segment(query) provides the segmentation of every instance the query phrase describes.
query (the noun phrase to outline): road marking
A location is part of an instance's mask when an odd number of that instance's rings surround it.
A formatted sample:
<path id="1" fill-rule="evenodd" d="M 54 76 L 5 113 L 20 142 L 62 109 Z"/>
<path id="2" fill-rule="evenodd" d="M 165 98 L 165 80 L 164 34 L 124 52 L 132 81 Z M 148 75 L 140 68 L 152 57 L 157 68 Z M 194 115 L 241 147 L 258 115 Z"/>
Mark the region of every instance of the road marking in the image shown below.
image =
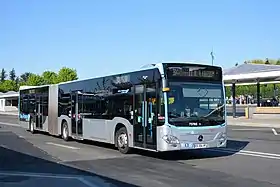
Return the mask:
<path id="1" fill-rule="evenodd" d="M 243 150 L 227 149 L 212 149 L 214 150 L 210 150 L 208 151 L 221 152 L 235 154 L 239 155 L 243 155 L 257 157 L 273 159 L 277 159 L 280 160 L 280 154 L 269 153 L 261 152 L 249 151 Z"/>
<path id="2" fill-rule="evenodd" d="M 61 144 L 51 143 L 53 142 L 48 142 L 45 144 L 52 145 L 65 148 L 77 150 L 80 149 L 80 148 L 69 146 Z"/>
<path id="3" fill-rule="evenodd" d="M 278 124 L 272 124 L 274 123 L 269 124 L 258 122 L 260 123 L 252 122 L 228 122 L 228 126 L 242 126 L 246 127 L 244 126 L 249 127 L 260 127 L 267 128 L 265 127 L 271 128 L 279 126 Z"/>
<path id="4" fill-rule="evenodd" d="M 83 177 L 79 177 L 79 179 L 77 179 L 86 185 L 90 187 L 101 187 L 99 186 L 98 186 L 90 182 L 84 178 Z"/>
<path id="5" fill-rule="evenodd" d="M 274 135 L 278 135 L 277 131 L 273 128 L 272 129 L 272 133 L 273 131 Z"/>
<path id="6" fill-rule="evenodd" d="M 13 176 L 19 176 L 34 177 L 49 178 L 66 179 L 75 179 L 79 178 L 77 176 L 65 175 L 57 175 L 49 173 L 37 173 L 21 172 L 10 172 L 2 171 L 1 173 L 0 171 L 0 175 Z"/>
<path id="7" fill-rule="evenodd" d="M 9 123 L 4 122 L 0 122 L 0 126 L 1 125 L 13 126 L 20 127 L 20 125 L 19 124 Z"/>
<path id="8" fill-rule="evenodd" d="M 254 131 L 255 130 L 255 131 L 258 131 L 258 130 L 267 130 L 266 128 L 248 128 L 246 129 L 245 127 L 244 129 L 231 129 L 231 130 L 233 130 L 233 131 Z M 230 129 L 229 130 L 230 130 Z"/>
<path id="9" fill-rule="evenodd" d="M 2 147 L 8 149 L 8 146 L 7 146 L 3 144 L 1 144 L 0 147 Z"/>
<path id="10" fill-rule="evenodd" d="M 271 156 L 275 156 L 280 157 L 280 154 L 270 153 L 263 152 L 259 152 L 244 150 L 240 150 L 240 152 L 248 153 L 255 154 L 266 155 Z M 235 149 L 226 149 L 229 150 L 233 151 Z"/>
<path id="11" fill-rule="evenodd" d="M 29 177 L 46 178 L 64 179 L 73 179 L 78 180 L 84 184 L 90 187 L 98 187 L 98 186 L 90 182 L 83 177 L 79 176 L 69 175 L 64 175 L 58 174 L 60 175 L 55 174 L 45 173 L 38 173 L 20 172 L 1 172 L 0 170 L 0 175 L 7 176 L 22 176 Z"/>

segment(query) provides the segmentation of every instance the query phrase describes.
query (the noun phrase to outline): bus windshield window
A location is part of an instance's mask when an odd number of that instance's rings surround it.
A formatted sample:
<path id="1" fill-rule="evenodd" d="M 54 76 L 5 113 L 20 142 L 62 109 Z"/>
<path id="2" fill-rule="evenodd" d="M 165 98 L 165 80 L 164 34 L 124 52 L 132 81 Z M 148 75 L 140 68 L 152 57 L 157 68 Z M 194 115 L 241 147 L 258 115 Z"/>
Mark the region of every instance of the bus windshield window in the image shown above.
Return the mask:
<path id="1" fill-rule="evenodd" d="M 193 83 L 179 82 L 169 82 L 170 91 L 168 94 L 168 111 L 170 122 L 182 121 L 197 122 L 209 122 L 209 120 L 216 124 L 225 120 L 225 114 L 224 99 L 222 83 L 218 84 L 204 83 L 197 82 Z"/>

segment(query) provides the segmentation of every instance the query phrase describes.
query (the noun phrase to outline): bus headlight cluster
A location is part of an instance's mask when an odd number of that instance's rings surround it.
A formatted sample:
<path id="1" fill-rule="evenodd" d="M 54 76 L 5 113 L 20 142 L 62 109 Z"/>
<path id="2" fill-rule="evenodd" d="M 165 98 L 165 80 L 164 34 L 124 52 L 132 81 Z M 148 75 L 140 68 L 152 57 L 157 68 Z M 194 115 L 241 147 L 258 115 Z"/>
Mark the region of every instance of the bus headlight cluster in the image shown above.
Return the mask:
<path id="1" fill-rule="evenodd" d="M 168 143 L 169 144 L 179 144 L 179 139 L 177 137 L 170 135 L 166 135 L 162 137 L 164 141 Z"/>

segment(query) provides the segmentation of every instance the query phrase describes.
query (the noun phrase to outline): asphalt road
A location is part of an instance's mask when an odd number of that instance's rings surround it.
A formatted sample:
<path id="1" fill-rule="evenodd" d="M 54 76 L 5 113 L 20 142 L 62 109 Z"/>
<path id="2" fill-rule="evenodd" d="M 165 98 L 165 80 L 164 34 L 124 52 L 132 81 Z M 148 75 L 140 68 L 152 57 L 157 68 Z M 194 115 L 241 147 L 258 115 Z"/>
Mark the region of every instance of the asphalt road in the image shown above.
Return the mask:
<path id="1" fill-rule="evenodd" d="M 171 187 L 183 186 L 207 187 L 266 186 L 280 186 L 280 180 L 279 176 L 280 166 L 280 136 L 271 129 L 267 128 L 260 128 L 233 126 L 229 126 L 229 134 L 230 140 L 226 149 L 220 149 L 205 151 L 188 151 L 181 153 L 176 152 L 166 154 L 150 153 L 142 151 L 137 151 L 133 154 L 127 155 L 123 155 L 111 146 L 89 142 L 78 142 L 74 141 L 66 142 L 58 138 L 41 134 L 31 134 L 18 126 L 10 126 L 17 123 L 15 116 L 6 116 L 0 115 L 0 186 L 19 186 L 30 187 L 39 182 L 41 187 L 48 186 L 60 186 L 62 185 L 90 187 L 103 186 L 128 186 Z M 275 131 L 280 133 L 280 128 Z"/>

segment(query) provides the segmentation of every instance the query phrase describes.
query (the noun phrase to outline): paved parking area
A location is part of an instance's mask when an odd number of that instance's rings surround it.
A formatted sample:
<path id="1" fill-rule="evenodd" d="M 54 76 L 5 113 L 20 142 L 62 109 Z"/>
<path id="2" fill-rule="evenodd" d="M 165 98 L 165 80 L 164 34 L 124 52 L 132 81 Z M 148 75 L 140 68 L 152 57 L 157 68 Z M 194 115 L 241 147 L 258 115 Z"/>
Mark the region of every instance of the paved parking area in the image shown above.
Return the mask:
<path id="1" fill-rule="evenodd" d="M 69 165 L 63 161 L 51 155 L 44 150 L 35 146 L 30 142 L 21 137 L 15 133 L 10 131 L 9 127 L 1 125 L 0 132 L 0 186 L 3 187 L 9 186 L 31 187 L 40 185 L 40 187 L 60 187 L 65 185 L 71 187 L 92 187 L 109 186 L 135 186 L 133 185 L 129 185 L 123 182 L 109 178 L 96 174 L 93 172 L 88 172 Z M 24 133 L 23 129 L 16 128 L 15 132 L 21 131 Z M 60 152 L 60 154 L 70 154 L 69 153 Z M 60 150 L 54 149 L 55 150 L 59 152 Z"/>
<path id="2" fill-rule="evenodd" d="M 279 171 L 280 169 L 280 146 L 279 142 L 280 136 L 274 134 L 270 128 L 259 128 L 235 126 L 229 126 L 228 132 L 230 139 L 226 149 L 188 151 L 163 154 L 154 153 L 142 151 L 136 151 L 132 154 L 124 155 L 118 152 L 114 147 L 109 145 L 90 142 L 82 142 L 72 141 L 66 142 L 58 138 L 42 134 L 32 134 L 17 126 L 15 121 L 11 118 L 6 118 L 4 123 L 0 124 L 0 186 L 26 186 L 30 187 L 33 183 L 52 184 L 51 186 L 61 186 L 62 184 L 78 186 L 122 186 L 177 187 L 184 187 L 188 186 L 203 187 L 216 187 L 225 186 L 230 187 L 243 186 L 263 186 L 267 187 L 280 185 Z M 0 122 L 3 118 L 0 115 Z M 11 172 L 17 175 L 10 175 Z M 8 124 L 16 124 L 12 126 Z"/>

